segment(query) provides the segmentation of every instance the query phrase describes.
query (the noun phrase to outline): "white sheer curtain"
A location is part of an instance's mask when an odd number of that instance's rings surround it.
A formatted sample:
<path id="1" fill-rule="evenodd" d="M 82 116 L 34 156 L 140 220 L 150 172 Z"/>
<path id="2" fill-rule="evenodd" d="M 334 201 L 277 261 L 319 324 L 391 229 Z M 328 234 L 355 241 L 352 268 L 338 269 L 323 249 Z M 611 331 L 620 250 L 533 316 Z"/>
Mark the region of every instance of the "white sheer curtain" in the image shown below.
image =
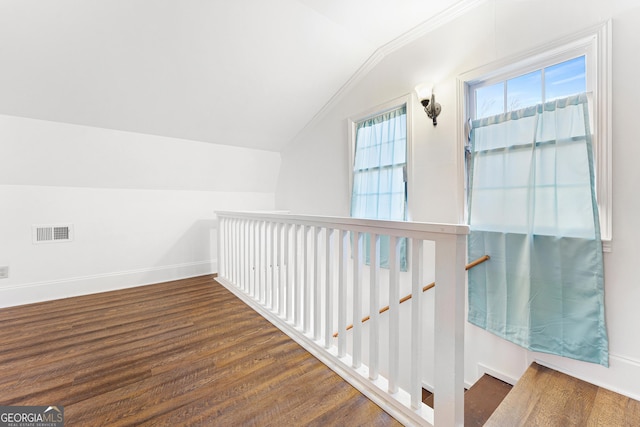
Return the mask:
<path id="1" fill-rule="evenodd" d="M 602 250 L 597 207 L 595 196 L 591 134 L 589 128 L 587 95 L 582 94 L 532 107 L 475 121 L 472 132 L 472 165 L 469 218 L 471 233 L 469 237 L 469 258 L 474 259 L 485 254 L 491 255 L 491 261 L 469 271 L 469 322 L 531 350 L 556 354 L 608 366 L 608 343 L 604 317 L 604 292 Z"/>
<path id="2" fill-rule="evenodd" d="M 351 203 L 351 217 L 392 220 L 406 220 L 406 198 L 405 173 L 407 154 L 407 127 L 406 104 L 396 109 L 356 123 L 356 138 L 353 171 L 353 183 Z M 388 237 L 381 237 L 381 266 L 388 267 Z M 401 268 L 406 271 L 406 243 L 401 242 Z M 365 242 L 365 259 L 368 263 L 369 256 L 368 252 L 369 244 Z"/>

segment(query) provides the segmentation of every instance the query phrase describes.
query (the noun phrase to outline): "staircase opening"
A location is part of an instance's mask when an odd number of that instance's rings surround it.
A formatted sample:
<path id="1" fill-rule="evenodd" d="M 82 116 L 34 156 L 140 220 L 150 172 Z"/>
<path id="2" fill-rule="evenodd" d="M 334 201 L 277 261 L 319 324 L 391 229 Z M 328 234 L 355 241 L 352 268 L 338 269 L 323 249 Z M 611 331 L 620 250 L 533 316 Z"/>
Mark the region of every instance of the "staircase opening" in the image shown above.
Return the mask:
<path id="1" fill-rule="evenodd" d="M 465 427 L 483 426 L 491 416 L 511 390 L 512 386 L 507 383 L 485 373 L 471 388 L 465 391 L 464 405 L 465 421 L 464 423 Z M 433 408 L 434 402 L 434 394 L 423 388 L 422 400 L 425 404 Z"/>

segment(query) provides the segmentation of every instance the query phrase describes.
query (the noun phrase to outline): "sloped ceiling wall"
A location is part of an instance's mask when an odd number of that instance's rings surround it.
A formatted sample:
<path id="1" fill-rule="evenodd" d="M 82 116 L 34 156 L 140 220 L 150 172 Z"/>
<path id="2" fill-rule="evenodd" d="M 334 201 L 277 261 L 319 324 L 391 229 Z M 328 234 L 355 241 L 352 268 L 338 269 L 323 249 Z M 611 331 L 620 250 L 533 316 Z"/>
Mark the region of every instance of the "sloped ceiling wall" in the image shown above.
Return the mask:
<path id="1" fill-rule="evenodd" d="M 288 143 L 379 48 L 412 28 L 451 7 L 474 2 L 469 0 L 403 1 L 368 0 L 233 0 L 0 0 L 0 114 L 10 115 L 186 139 L 278 151 Z"/>

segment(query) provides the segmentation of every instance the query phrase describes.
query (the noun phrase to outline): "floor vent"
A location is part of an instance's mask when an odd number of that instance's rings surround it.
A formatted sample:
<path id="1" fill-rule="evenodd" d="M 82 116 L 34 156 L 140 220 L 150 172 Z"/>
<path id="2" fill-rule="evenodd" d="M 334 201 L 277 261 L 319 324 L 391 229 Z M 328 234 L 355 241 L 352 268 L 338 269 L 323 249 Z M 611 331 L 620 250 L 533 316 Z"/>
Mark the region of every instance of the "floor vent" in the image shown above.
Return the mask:
<path id="1" fill-rule="evenodd" d="M 63 224 L 59 225 L 36 225 L 32 226 L 33 243 L 36 244 L 45 243 L 68 242 L 73 240 L 73 226 L 69 224 Z"/>

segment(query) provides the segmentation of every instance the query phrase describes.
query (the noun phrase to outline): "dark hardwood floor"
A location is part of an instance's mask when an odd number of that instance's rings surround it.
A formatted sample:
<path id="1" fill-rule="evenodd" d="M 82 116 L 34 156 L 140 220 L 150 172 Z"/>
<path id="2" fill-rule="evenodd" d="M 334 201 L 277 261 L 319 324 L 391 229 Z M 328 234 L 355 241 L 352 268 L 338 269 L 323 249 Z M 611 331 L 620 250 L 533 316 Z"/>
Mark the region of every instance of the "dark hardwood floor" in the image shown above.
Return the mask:
<path id="1" fill-rule="evenodd" d="M 511 385 L 489 375 L 484 374 L 474 385 L 465 392 L 465 402 L 464 406 L 465 416 L 464 427 L 478 427 L 483 426 L 512 389 Z"/>
<path id="2" fill-rule="evenodd" d="M 259 426 L 319 425 L 379 426 L 398 425 L 396 421 L 208 276 L 11 308 L 0 309 L 0 405 L 64 405 L 66 426 L 184 425 Z"/>

